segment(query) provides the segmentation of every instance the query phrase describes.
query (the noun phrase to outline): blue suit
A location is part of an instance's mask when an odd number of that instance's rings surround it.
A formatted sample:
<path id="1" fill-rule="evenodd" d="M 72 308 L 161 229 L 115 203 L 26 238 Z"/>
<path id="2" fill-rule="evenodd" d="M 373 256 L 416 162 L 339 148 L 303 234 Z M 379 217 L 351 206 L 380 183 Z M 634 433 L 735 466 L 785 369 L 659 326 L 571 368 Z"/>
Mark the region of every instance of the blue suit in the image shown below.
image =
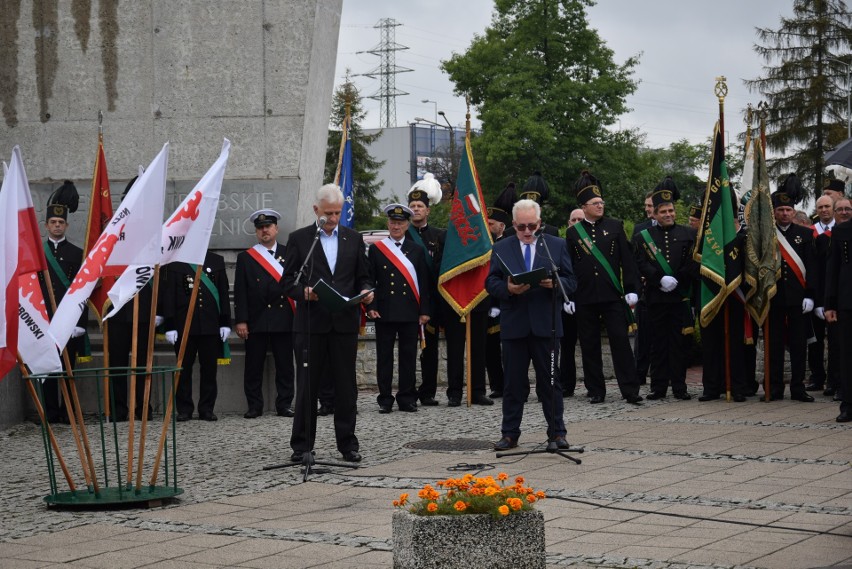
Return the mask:
<path id="1" fill-rule="evenodd" d="M 550 356 L 552 323 L 556 325 L 556 337 L 561 337 L 563 332 L 560 314 L 562 299 L 558 296 L 554 307 L 553 296 L 560 294 L 556 288 L 548 289 L 536 286 L 520 295 L 510 295 L 508 288 L 508 277 L 500 261 L 514 274 L 526 271 L 520 240 L 516 235 L 494 243 L 490 270 L 485 284 L 489 294 L 500 302 L 500 329 L 505 378 L 503 406 L 502 436 L 517 440 L 519 436 L 530 361 L 532 361 L 536 374 L 536 392 L 547 422 L 549 439 L 567 434 L 563 418 L 563 404 L 559 377 L 554 378 L 556 384 L 550 389 Z M 573 294 L 577 285 L 565 239 L 544 234 L 537 239 L 532 269 L 543 267 L 550 269 L 552 265 L 542 240 L 546 240 L 561 282 L 567 294 Z M 553 318 L 548 314 L 554 309 Z M 558 342 L 555 347 L 558 357 Z"/>

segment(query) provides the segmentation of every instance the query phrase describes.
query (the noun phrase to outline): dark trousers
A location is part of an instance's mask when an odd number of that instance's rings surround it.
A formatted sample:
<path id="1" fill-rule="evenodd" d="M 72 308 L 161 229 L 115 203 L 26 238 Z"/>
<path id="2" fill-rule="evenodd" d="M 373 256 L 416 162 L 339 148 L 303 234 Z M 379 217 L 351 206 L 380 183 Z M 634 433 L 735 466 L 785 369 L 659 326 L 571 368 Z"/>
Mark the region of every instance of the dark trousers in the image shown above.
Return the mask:
<path id="1" fill-rule="evenodd" d="M 852 310 L 838 310 L 838 322 L 828 325 L 837 329 L 837 333 L 838 343 L 840 348 L 839 353 L 840 381 L 838 387 L 841 401 L 840 406 L 840 412 L 852 413 Z"/>
<path id="2" fill-rule="evenodd" d="M 811 313 L 806 316 L 810 318 L 815 338 L 814 342 L 807 345 L 807 355 L 808 367 L 810 370 L 810 382 L 820 387 L 825 385 L 826 379 L 825 358 L 826 322 Z"/>
<path id="3" fill-rule="evenodd" d="M 683 302 L 677 303 L 657 303 L 648 306 L 647 323 L 650 330 L 646 330 L 645 334 L 650 336 L 650 360 L 651 382 L 650 387 L 652 392 L 665 394 L 670 383 L 672 392 L 678 394 L 686 393 L 687 389 L 685 382 L 686 362 L 686 338 L 682 332 L 684 325 L 684 307 Z"/>
<path id="4" fill-rule="evenodd" d="M 132 346 L 132 324 L 110 320 L 108 325 L 109 343 L 109 362 L 110 368 L 119 367 L 119 368 L 130 367 L 130 353 Z M 125 420 L 128 416 L 129 411 L 128 388 L 131 375 L 122 373 L 110 381 L 113 391 L 114 397 L 112 401 L 115 411 L 114 416 L 115 420 Z M 146 363 L 148 340 L 148 322 L 138 323 L 137 354 L 136 367 L 145 367 Z M 140 409 L 143 403 L 145 383 L 145 374 L 137 374 L 136 379 L 136 389 L 135 389 L 137 409 Z M 141 411 L 135 411 L 136 418 L 141 417 Z M 147 412 L 152 413 L 150 404 Z"/>
<path id="5" fill-rule="evenodd" d="M 602 320 L 607 332 L 614 369 L 620 390 L 623 397 L 638 395 L 639 385 L 636 379 L 634 359 L 628 337 L 628 324 L 625 304 L 621 301 L 605 303 L 596 303 L 576 306 L 576 313 L 583 364 L 584 382 L 590 396 L 604 396 L 606 391 L 603 369 L 600 328 Z"/>
<path id="6" fill-rule="evenodd" d="M 488 327 L 486 339 L 486 349 L 485 364 L 490 388 L 492 392 L 502 393 L 504 388 L 504 372 L 503 367 L 499 323 L 499 318 L 488 318 L 487 323 Z"/>
<path id="7" fill-rule="evenodd" d="M 275 364 L 275 381 L 277 394 L 275 404 L 276 410 L 280 412 L 292 406 L 294 392 L 294 365 L 293 336 L 291 332 L 262 333 L 250 331 L 245 343 L 244 389 L 249 411 L 264 412 L 264 401 L 262 389 L 263 377 L 263 371 L 267 350 L 271 350 Z"/>
<path id="8" fill-rule="evenodd" d="M 552 339 L 532 336 L 520 339 L 508 339 L 502 341 L 505 378 L 502 406 L 503 418 L 501 428 L 502 436 L 518 439 L 521 432 L 520 427 L 523 415 L 524 405 L 529 388 L 528 370 L 531 360 L 536 374 L 536 393 L 546 420 L 548 439 L 567 433 L 563 418 L 562 388 L 557 375 L 551 387 L 550 352 Z"/>
<path id="9" fill-rule="evenodd" d="M 437 391 L 437 383 L 439 352 L 439 325 L 436 323 L 424 326 L 424 330 L 425 346 L 422 350 L 420 356 L 421 378 L 421 383 L 418 389 L 418 397 L 421 399 L 434 398 Z"/>
<path id="10" fill-rule="evenodd" d="M 466 332 L 466 324 L 459 322 L 459 317 L 450 317 L 445 319 L 445 326 L 447 353 L 447 375 L 448 387 L 446 393 L 448 398 L 461 398 L 466 380 L 465 360 Z M 485 364 L 487 313 L 483 312 L 471 312 L 465 318 L 470 322 L 471 332 L 471 394 L 485 394 Z"/>
<path id="11" fill-rule="evenodd" d="M 378 405 L 393 405 L 394 397 L 392 390 L 394 371 L 394 344 L 398 343 L 398 390 L 396 396 L 397 403 L 401 406 L 415 404 L 417 400 L 416 379 L 416 360 L 419 324 L 415 322 L 392 322 L 376 321 L 376 349 L 377 363 L 376 374 L 379 393 L 377 399 Z"/>
<path id="12" fill-rule="evenodd" d="M 652 365 L 651 348 L 651 335 L 648 304 L 644 300 L 640 300 L 635 307 L 635 316 L 637 328 L 634 338 L 634 343 L 633 348 L 635 356 L 635 365 L 637 381 L 641 384 L 645 384 L 647 376 Z"/>
<path id="13" fill-rule="evenodd" d="M 576 316 L 567 314 L 561 310 L 561 314 L 563 329 L 563 335 L 560 341 L 560 381 L 564 395 L 573 395 L 575 391 L 577 381 L 575 355 L 578 334 L 577 321 Z"/>
<path id="14" fill-rule="evenodd" d="M 217 359 L 222 350 L 221 337 L 212 335 L 190 335 L 187 339 L 183 362 L 178 364 L 182 369 L 176 395 L 176 405 L 178 414 L 192 416 L 194 409 L 194 405 L 192 397 L 193 373 L 193 366 L 197 357 L 200 369 L 198 410 L 200 415 L 209 415 L 213 413 L 217 395 Z M 174 347 L 177 356 L 179 351 L 181 338 L 179 337 Z"/>
<path id="15" fill-rule="evenodd" d="M 60 383 L 59 376 L 49 376 L 43 383 L 41 387 L 43 396 L 43 406 L 46 417 L 49 422 L 55 422 L 63 420 L 67 420 L 68 414 L 65 407 L 65 403 L 60 391 L 59 384 Z M 79 341 L 83 338 L 73 338 L 67 343 L 66 347 L 72 368 L 76 367 L 76 359 L 78 351 Z M 63 367 L 65 362 L 63 357 Z"/>
<path id="16" fill-rule="evenodd" d="M 749 373 L 753 378 L 755 361 L 754 346 L 744 345 L 744 323 L 745 314 L 743 305 L 739 301 L 729 298 L 726 302 L 729 311 L 728 318 L 729 323 L 727 340 L 730 352 L 730 360 L 731 390 L 733 395 L 752 395 L 753 379 L 748 381 Z M 725 377 L 726 346 L 724 306 L 706 328 L 701 326 L 701 334 L 703 361 L 702 380 L 704 396 L 717 397 L 726 392 Z M 751 353 L 751 367 L 747 360 Z"/>
<path id="17" fill-rule="evenodd" d="M 842 353 L 845 348 L 843 342 L 839 336 L 840 332 L 837 323 L 827 323 L 826 330 L 826 335 L 828 346 L 827 371 L 826 386 L 830 388 L 838 389 L 843 375 L 841 371 L 841 363 Z"/>
<path id="18" fill-rule="evenodd" d="M 307 360 L 308 359 L 309 378 L 300 377 L 300 381 L 309 380 L 309 389 L 304 389 L 301 384 L 297 392 L 297 398 L 290 444 L 294 451 L 310 451 L 315 445 L 317 414 L 317 402 L 321 385 L 321 374 L 327 373 L 334 386 L 335 399 L 334 416 L 334 425 L 337 448 L 341 452 L 359 449 L 358 439 L 355 435 L 357 404 L 357 390 L 355 366 L 357 351 L 357 333 L 344 333 L 330 332 L 325 334 L 311 334 Z M 306 334 L 296 334 L 297 358 L 301 366 L 304 362 Z M 305 413 L 310 413 L 307 428 Z"/>
<path id="19" fill-rule="evenodd" d="M 786 307 L 771 303 L 769 313 L 769 318 L 770 380 L 770 395 L 776 397 L 784 396 L 784 352 L 786 344 L 790 354 L 791 373 L 790 380 L 790 390 L 791 394 L 803 393 L 807 353 L 806 320 L 810 316 L 801 312 L 801 307 Z"/>

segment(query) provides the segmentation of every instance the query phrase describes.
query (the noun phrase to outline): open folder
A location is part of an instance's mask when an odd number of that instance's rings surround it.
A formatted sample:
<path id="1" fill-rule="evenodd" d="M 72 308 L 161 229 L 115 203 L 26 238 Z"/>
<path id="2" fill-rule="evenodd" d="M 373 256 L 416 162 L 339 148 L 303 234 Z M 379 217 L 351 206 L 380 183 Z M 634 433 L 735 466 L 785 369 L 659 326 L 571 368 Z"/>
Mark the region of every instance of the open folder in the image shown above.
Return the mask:
<path id="1" fill-rule="evenodd" d="M 514 284 L 527 284 L 533 287 L 538 286 L 541 280 L 549 278 L 549 274 L 546 268 L 541 267 L 528 271 L 517 273 L 513 273 L 499 255 L 496 255 L 501 265 L 501 267 L 504 273 L 510 276 Z"/>
<path id="2" fill-rule="evenodd" d="M 358 305 L 374 289 L 365 292 L 350 298 L 340 294 L 321 279 L 313 286 L 313 292 L 317 294 L 320 303 L 331 312 L 339 311 L 352 306 Z"/>

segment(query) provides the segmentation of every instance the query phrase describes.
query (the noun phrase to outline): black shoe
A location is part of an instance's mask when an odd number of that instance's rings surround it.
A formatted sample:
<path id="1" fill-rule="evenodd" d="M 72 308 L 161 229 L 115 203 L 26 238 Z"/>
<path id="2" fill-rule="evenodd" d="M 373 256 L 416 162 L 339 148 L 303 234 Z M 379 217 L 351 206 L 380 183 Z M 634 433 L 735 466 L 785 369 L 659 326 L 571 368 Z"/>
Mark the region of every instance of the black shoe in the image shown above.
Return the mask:
<path id="1" fill-rule="evenodd" d="M 319 416 L 324 416 L 333 415 L 334 413 L 334 409 L 332 406 L 328 406 L 324 404 L 321 404 L 317 412 Z"/>
<path id="2" fill-rule="evenodd" d="M 509 450 L 518 446 L 517 439 L 513 439 L 504 435 L 498 442 L 494 444 L 494 450 L 498 451 L 502 451 Z"/>
<path id="3" fill-rule="evenodd" d="M 420 399 L 420 401 L 421 405 L 426 406 L 438 406 L 439 402 L 433 397 L 424 397 Z"/>
<path id="4" fill-rule="evenodd" d="M 570 446 L 565 437 L 560 435 L 552 438 L 550 442 L 552 443 L 556 443 L 557 448 L 562 450 L 566 450 L 570 448 Z"/>
<path id="5" fill-rule="evenodd" d="M 784 400 L 784 396 L 783 393 L 779 393 L 781 394 L 770 394 L 770 401 Z"/>
<path id="6" fill-rule="evenodd" d="M 387 414 L 391 413 L 393 409 L 391 405 L 380 405 L 379 408 L 379 413 L 382 414 Z"/>
<path id="7" fill-rule="evenodd" d="M 291 407 L 287 407 L 277 411 L 277 415 L 281 417 L 294 417 L 295 415 L 294 409 Z"/>
<path id="8" fill-rule="evenodd" d="M 189 414 L 179 413 L 176 418 L 177 423 L 178 422 L 186 422 L 190 421 L 192 417 L 191 414 Z"/>
<path id="9" fill-rule="evenodd" d="M 562 396 L 564 398 L 569 398 L 574 396 L 574 391 L 563 391 Z"/>
<path id="10" fill-rule="evenodd" d="M 831 387 L 827 387 L 823 392 L 823 395 L 827 397 L 833 396 L 837 393 L 836 392 L 835 388 Z"/>
<path id="11" fill-rule="evenodd" d="M 209 413 L 200 414 L 199 419 L 204 421 L 213 422 L 218 421 L 218 417 L 213 413 Z"/>
<path id="12" fill-rule="evenodd" d="M 503 392 L 501 391 L 494 390 L 487 396 L 491 399 L 501 398 L 503 396 Z"/>
<path id="13" fill-rule="evenodd" d="M 299 462 L 303 462 L 304 456 L 307 451 L 297 450 L 295 451 L 294 451 L 290 458 L 291 462 L 297 463 Z"/>
<path id="14" fill-rule="evenodd" d="M 628 403 L 636 405 L 641 404 L 642 400 L 643 402 L 643 397 L 642 397 L 638 395 L 629 395 L 624 397 L 624 398 Z"/>
<path id="15" fill-rule="evenodd" d="M 679 392 L 673 394 L 676 399 L 683 400 L 691 400 L 692 396 L 687 392 Z"/>
<path id="16" fill-rule="evenodd" d="M 744 395 L 738 394 L 734 394 L 733 397 L 733 401 L 736 402 L 744 402 L 746 401 L 746 397 Z"/>
<path id="17" fill-rule="evenodd" d="M 815 382 L 811 382 L 805 385 L 805 390 L 808 391 L 818 391 L 823 390 L 823 384 L 820 384 Z"/>
<path id="18" fill-rule="evenodd" d="M 489 406 L 494 404 L 493 400 L 487 397 L 483 394 L 472 394 L 472 405 L 480 405 Z"/>
<path id="19" fill-rule="evenodd" d="M 699 395 L 698 401 L 702 402 L 713 401 L 720 399 L 718 394 L 708 394 L 706 393 L 700 396 Z"/>
<path id="20" fill-rule="evenodd" d="M 604 395 L 594 395 L 592 396 L 591 396 L 589 401 L 591 404 L 595 404 L 602 403 L 606 400 Z"/>
<path id="21" fill-rule="evenodd" d="M 451 407 L 458 407 L 462 404 L 460 398 L 448 398 L 448 406 Z"/>
<path id="22" fill-rule="evenodd" d="M 249 419 L 253 419 L 262 416 L 262 411 L 254 410 L 249 410 L 244 414 L 244 418 Z"/>
<path id="23" fill-rule="evenodd" d="M 413 404 L 407 404 L 399 405 L 399 410 L 405 412 L 415 412 L 418 410 L 416 404 L 411 403 Z"/>
<path id="24" fill-rule="evenodd" d="M 807 393 L 808 392 L 802 391 L 804 392 L 799 392 L 791 394 L 791 400 L 794 400 L 802 402 L 813 402 L 815 398 Z"/>
<path id="25" fill-rule="evenodd" d="M 835 418 L 836 422 L 840 423 L 851 422 L 852 420 L 852 414 L 851 414 L 847 412 L 842 412 Z"/>
<path id="26" fill-rule="evenodd" d="M 666 393 L 662 392 L 655 392 L 651 391 L 647 396 L 647 400 L 658 400 L 663 399 L 666 397 Z"/>
<path id="27" fill-rule="evenodd" d="M 347 462 L 361 462 L 362 457 L 358 451 L 354 450 L 350 450 L 342 453 L 343 460 Z"/>

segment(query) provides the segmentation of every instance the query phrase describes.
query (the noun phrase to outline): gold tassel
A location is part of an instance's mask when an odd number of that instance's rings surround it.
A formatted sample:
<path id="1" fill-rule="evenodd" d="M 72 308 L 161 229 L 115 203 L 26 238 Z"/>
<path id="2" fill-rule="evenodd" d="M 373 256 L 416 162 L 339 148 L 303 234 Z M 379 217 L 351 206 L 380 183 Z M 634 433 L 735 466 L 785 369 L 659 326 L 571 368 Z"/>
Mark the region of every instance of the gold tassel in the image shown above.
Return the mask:
<path id="1" fill-rule="evenodd" d="M 90 354 L 89 356 L 78 356 L 76 359 L 77 363 L 87 363 L 93 360 L 93 358 Z"/>
<path id="2" fill-rule="evenodd" d="M 217 365 L 230 365 L 232 359 L 228 358 L 218 358 L 217 361 Z"/>

